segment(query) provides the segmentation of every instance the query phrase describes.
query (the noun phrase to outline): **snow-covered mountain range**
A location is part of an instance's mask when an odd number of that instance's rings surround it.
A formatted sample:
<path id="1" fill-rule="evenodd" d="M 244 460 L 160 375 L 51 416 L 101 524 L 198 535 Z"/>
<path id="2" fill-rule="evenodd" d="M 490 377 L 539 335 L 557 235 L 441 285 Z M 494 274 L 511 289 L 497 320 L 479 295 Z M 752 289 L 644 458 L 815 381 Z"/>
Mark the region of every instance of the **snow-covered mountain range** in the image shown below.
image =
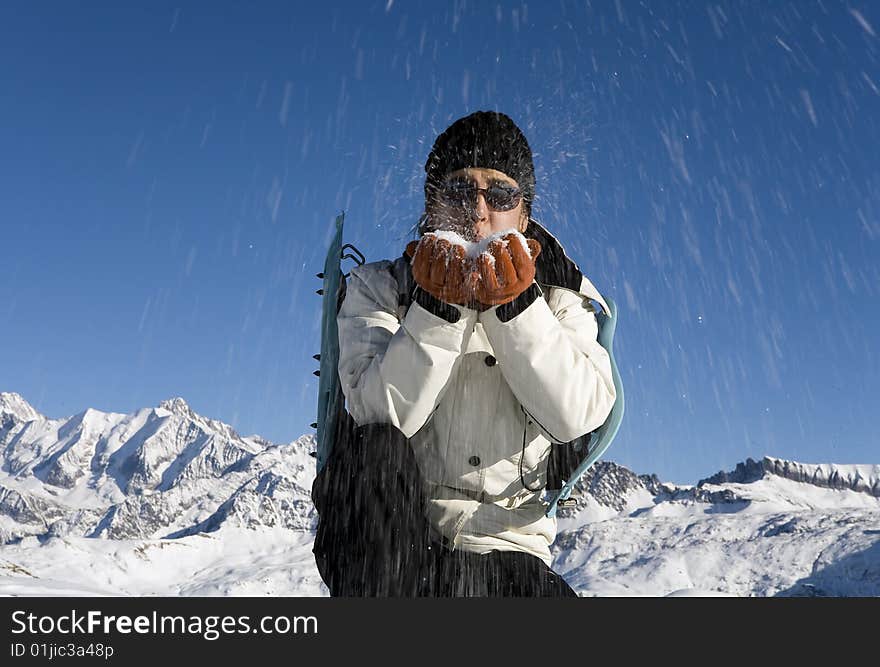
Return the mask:
<path id="1" fill-rule="evenodd" d="M 127 415 L 90 410 L 56 420 L 40 414 L 16 393 L 0 393 L 0 594 L 266 595 L 327 595 L 310 554 L 316 517 L 309 495 L 315 467 L 313 435 L 277 445 L 255 435 L 243 437 L 227 424 L 198 415 L 179 397 Z M 554 567 L 583 595 L 880 595 L 880 465 L 804 464 L 767 457 L 739 464 L 734 471 L 718 473 L 689 487 L 664 483 L 653 475 L 638 475 L 610 461 L 600 462 L 584 476 L 575 505 L 559 512 L 559 535 L 553 547 Z"/>

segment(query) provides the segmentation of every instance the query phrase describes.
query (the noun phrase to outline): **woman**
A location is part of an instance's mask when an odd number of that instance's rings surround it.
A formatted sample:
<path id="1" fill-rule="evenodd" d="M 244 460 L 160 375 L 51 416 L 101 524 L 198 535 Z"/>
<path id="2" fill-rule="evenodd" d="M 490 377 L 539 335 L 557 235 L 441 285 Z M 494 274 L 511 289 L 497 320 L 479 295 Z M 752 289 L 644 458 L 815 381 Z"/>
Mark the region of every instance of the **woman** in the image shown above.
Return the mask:
<path id="1" fill-rule="evenodd" d="M 332 595 L 533 596 L 576 596 L 566 582 L 551 569 L 550 547 L 556 535 L 556 518 L 547 517 L 541 495 L 546 482 L 548 457 L 553 443 L 566 443 L 601 426 L 616 400 L 609 358 L 597 341 L 597 323 L 589 298 L 602 299 L 548 232 L 529 217 L 536 187 L 529 143 L 509 116 L 494 112 L 477 112 L 453 123 L 436 141 L 426 164 L 425 209 L 419 228 L 420 236 L 398 260 L 374 262 L 352 270 L 338 315 L 340 352 L 339 375 L 353 429 L 335 448 L 315 484 L 313 495 L 320 517 L 314 555 Z"/>

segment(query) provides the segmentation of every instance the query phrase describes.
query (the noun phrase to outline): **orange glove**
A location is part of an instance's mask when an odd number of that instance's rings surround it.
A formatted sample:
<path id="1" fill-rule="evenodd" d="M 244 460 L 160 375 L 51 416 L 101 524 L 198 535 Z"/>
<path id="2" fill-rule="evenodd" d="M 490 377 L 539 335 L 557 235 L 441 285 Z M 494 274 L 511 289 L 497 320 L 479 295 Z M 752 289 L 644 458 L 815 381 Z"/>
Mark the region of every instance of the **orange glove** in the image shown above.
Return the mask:
<path id="1" fill-rule="evenodd" d="M 406 253 L 412 260 L 413 278 L 420 287 L 436 298 L 447 303 L 473 307 L 479 273 L 472 268 L 467 260 L 464 248 L 428 233 L 418 241 L 411 241 L 406 248 Z"/>
<path id="2" fill-rule="evenodd" d="M 540 242 L 533 239 L 527 239 L 528 253 L 516 235 L 511 234 L 489 244 L 487 251 L 482 253 L 477 260 L 477 267 L 480 273 L 480 280 L 477 286 L 476 298 L 479 302 L 488 306 L 496 306 L 511 302 L 531 285 L 536 274 L 535 261 L 541 250 Z"/>

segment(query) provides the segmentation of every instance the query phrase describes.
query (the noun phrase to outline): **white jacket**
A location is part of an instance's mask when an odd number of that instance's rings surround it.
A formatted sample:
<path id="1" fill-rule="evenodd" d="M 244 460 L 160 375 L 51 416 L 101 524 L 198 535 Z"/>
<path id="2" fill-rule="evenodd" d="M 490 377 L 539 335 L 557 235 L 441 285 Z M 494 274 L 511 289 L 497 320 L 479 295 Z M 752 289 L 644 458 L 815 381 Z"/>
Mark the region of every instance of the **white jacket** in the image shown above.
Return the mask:
<path id="1" fill-rule="evenodd" d="M 498 307 L 481 312 L 453 305 L 460 318 L 452 323 L 413 300 L 404 314 L 398 307 L 398 286 L 392 261 L 378 261 L 352 269 L 338 317 L 340 351 L 339 374 L 349 413 L 358 424 L 391 423 L 409 438 L 426 484 L 430 521 L 451 546 L 482 553 L 493 549 L 526 551 L 551 564 L 549 548 L 556 536 L 556 519 L 547 517 L 539 496 L 546 482 L 548 456 L 552 442 L 568 442 L 597 428 L 605 421 L 616 399 L 608 353 L 597 342 L 598 327 L 590 297 L 607 307 L 591 283 L 578 272 L 567 280 L 582 279 L 579 291 L 544 285 L 543 294 L 506 323 L 498 319 Z"/>

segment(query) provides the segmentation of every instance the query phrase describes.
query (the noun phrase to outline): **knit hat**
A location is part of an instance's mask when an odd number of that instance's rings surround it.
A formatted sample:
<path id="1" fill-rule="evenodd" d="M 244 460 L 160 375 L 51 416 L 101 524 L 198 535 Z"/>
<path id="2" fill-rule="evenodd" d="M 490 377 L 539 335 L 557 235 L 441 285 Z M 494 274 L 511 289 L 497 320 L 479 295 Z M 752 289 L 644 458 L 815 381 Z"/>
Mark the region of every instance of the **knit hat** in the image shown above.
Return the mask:
<path id="1" fill-rule="evenodd" d="M 431 192 L 439 187 L 446 175 L 463 168 L 485 168 L 496 169 L 516 180 L 522 192 L 525 211 L 530 215 L 535 188 L 535 180 L 531 149 L 524 135 L 511 118 L 500 112 L 478 111 L 456 121 L 437 138 L 425 164 L 426 177 L 425 194 L 427 200 Z"/>

